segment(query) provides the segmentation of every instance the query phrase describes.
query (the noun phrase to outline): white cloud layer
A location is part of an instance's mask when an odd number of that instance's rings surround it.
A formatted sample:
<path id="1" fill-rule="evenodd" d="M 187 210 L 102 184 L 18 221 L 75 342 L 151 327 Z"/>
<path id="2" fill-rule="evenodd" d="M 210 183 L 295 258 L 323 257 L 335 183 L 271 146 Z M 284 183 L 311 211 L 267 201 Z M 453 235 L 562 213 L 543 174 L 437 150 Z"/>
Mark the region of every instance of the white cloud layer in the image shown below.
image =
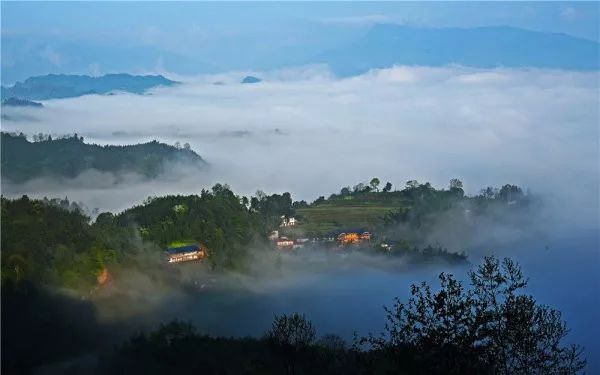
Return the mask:
<path id="1" fill-rule="evenodd" d="M 174 184 L 172 180 L 150 184 L 134 184 L 112 188 L 81 189 L 49 184 L 4 187 L 9 194 L 32 193 L 64 196 L 83 201 L 89 207 L 117 210 L 142 201 L 148 195 L 197 192 L 217 181 L 228 182 L 237 193 L 252 194 L 257 188 L 269 192 L 291 191 L 295 198 L 311 200 L 375 176 L 401 187 L 408 178 L 431 182 L 437 186 L 445 186 L 451 177 L 462 178 L 470 194 L 485 186 L 515 183 L 547 195 L 550 203 L 559 207 L 569 220 L 598 224 L 598 103 L 598 73 L 526 69 L 478 70 L 460 67 L 435 68 L 402 67 L 373 71 L 359 77 L 336 79 L 320 66 L 265 73 L 252 73 L 265 79 L 260 84 L 238 84 L 246 72 L 186 78 L 181 86 L 156 90 L 150 95 L 87 96 L 78 98 L 46 101 L 42 110 L 18 110 L 38 120 L 3 121 L 3 130 L 19 130 L 29 134 L 40 132 L 56 134 L 76 132 L 97 143 L 133 143 L 155 139 L 167 142 L 187 142 L 213 166 L 206 175 L 191 175 Z"/>

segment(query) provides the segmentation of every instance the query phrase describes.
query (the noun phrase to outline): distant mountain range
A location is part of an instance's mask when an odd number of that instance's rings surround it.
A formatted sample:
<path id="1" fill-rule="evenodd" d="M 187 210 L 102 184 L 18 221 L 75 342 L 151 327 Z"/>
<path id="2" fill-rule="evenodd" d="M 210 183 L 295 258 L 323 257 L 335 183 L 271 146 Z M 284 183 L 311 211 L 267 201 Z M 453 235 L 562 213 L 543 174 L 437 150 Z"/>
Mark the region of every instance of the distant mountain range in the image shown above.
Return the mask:
<path id="1" fill-rule="evenodd" d="M 127 74 L 111 74 L 95 77 L 80 75 L 48 74 L 50 75 L 38 76 L 29 78 L 10 87 L 6 87 L 2 86 L 1 91 L 2 98 L 16 98 L 26 100 L 42 100 L 75 97 L 90 94 L 105 94 L 115 91 L 121 91 L 139 94 L 143 93 L 149 89 L 160 86 L 171 86 L 177 83 L 166 78 L 160 75 L 151 75 L 139 76 Z"/>
<path id="2" fill-rule="evenodd" d="M 578 70 L 599 70 L 599 42 L 564 34 L 534 31 L 504 26 L 468 28 L 436 28 L 404 26 L 395 24 L 377 24 L 362 32 L 353 32 L 342 38 L 329 38 L 327 33 L 332 29 L 320 29 L 327 41 L 322 43 L 309 39 L 292 45 L 280 46 L 276 43 L 268 48 L 256 48 L 237 40 L 235 48 L 231 45 L 191 51 L 187 57 L 150 47 L 123 48 L 116 45 L 99 46 L 81 41 L 69 43 L 53 39 L 37 40 L 32 36 L 2 35 L 2 76 L 4 82 L 22 81 L 9 88 L 2 88 L 3 97 L 12 96 L 29 99 L 43 99 L 75 96 L 92 93 L 102 94 L 114 90 L 120 90 L 139 93 L 157 85 L 171 85 L 175 83 L 161 76 L 132 76 L 124 74 L 111 74 L 101 77 L 50 75 L 25 79 L 25 77 L 48 73 L 64 73 L 100 71 L 166 71 L 186 75 L 239 71 L 256 71 L 315 64 L 327 64 L 339 76 L 356 75 L 372 69 L 401 65 L 441 66 L 453 64 L 479 68 L 510 67 L 524 67 Z M 42 52 L 50 49 L 66 59 L 58 66 L 44 59 Z"/>
<path id="3" fill-rule="evenodd" d="M 366 35 L 353 43 L 328 51 L 316 57 L 314 62 L 328 64 L 336 74 L 344 76 L 359 74 L 374 68 L 382 68 L 398 65 L 442 66 L 452 64 L 484 68 L 503 67 L 531 67 L 582 70 L 596 70 L 600 67 L 599 54 L 599 44 L 593 41 L 562 34 L 538 32 L 510 27 L 483 27 L 466 29 L 460 28 L 422 28 L 384 24 L 374 26 Z"/>
<path id="4" fill-rule="evenodd" d="M 189 167 L 203 168 L 209 165 L 196 153 L 187 147 L 181 148 L 154 141 L 149 143 L 119 146 L 113 145 L 103 146 L 92 144 L 84 143 L 83 138 L 76 135 L 55 139 L 48 136 L 31 143 L 24 135 L 2 132 L 0 137 L 1 153 L 1 178 L 17 183 L 40 177 L 73 178 L 87 170 L 94 170 L 113 173 L 134 172 L 150 179 L 155 178 L 167 169 L 177 164 Z"/>

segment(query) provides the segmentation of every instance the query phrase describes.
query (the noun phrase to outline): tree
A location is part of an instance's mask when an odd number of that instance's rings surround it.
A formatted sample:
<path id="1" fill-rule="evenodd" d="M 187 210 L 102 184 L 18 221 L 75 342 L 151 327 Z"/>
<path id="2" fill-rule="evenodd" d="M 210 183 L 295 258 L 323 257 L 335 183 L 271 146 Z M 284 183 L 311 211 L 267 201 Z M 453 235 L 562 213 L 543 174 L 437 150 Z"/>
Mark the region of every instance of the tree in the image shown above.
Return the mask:
<path id="1" fill-rule="evenodd" d="M 406 182 L 406 189 L 408 190 L 415 189 L 419 187 L 419 184 L 417 180 L 410 180 Z"/>
<path id="2" fill-rule="evenodd" d="M 451 193 L 456 196 L 461 198 L 464 196 L 463 183 L 458 179 L 454 178 L 450 180 L 449 187 Z"/>
<path id="3" fill-rule="evenodd" d="M 387 182 L 382 190 L 384 192 L 390 192 L 392 188 L 392 184 L 389 182 Z"/>
<path id="4" fill-rule="evenodd" d="M 371 179 L 370 183 L 369 183 L 372 189 L 378 192 L 378 187 L 380 183 L 380 180 L 377 178 L 375 177 Z"/>
<path id="5" fill-rule="evenodd" d="M 319 196 L 313 203 L 313 205 L 318 205 L 325 202 L 325 197 L 323 196 Z"/>
<path id="6" fill-rule="evenodd" d="M 267 333 L 267 337 L 276 353 L 281 356 L 284 362 L 287 374 L 295 374 L 295 366 L 297 361 L 315 341 L 316 332 L 311 322 L 303 315 L 296 313 L 289 315 L 285 315 L 275 316 L 271 329 Z"/>
<path id="7" fill-rule="evenodd" d="M 463 182 L 456 178 L 454 178 L 450 180 L 449 187 L 451 190 L 456 189 L 463 189 Z"/>
<path id="8" fill-rule="evenodd" d="M 495 189 L 492 187 L 488 187 L 486 188 L 481 190 L 480 192 L 480 196 L 486 199 L 494 199 L 495 197 L 498 193 L 497 189 Z"/>
<path id="9" fill-rule="evenodd" d="M 343 187 L 340 192 L 340 195 L 343 196 L 347 196 L 351 194 L 350 188 L 348 187 Z"/>
<path id="10" fill-rule="evenodd" d="M 183 147 L 184 147 L 185 150 L 191 150 L 191 148 L 190 144 L 186 142 Z"/>
<path id="11" fill-rule="evenodd" d="M 362 183 L 359 183 L 353 187 L 353 192 L 356 193 L 360 193 L 364 191 L 366 187 L 364 183 L 360 182 Z"/>
<path id="12" fill-rule="evenodd" d="M 426 373 L 561 374 L 573 374 L 585 368 L 585 360 L 581 358 L 582 350 L 577 346 L 563 346 L 562 341 L 569 332 L 558 311 L 536 303 L 533 297 L 521 293 L 527 284 L 519 266 L 508 258 L 501 262 L 493 257 L 486 257 L 483 263 L 474 271 L 470 272 L 470 289 L 466 290 L 454 277 L 443 273 L 439 276 L 441 289 L 434 293 L 426 283 L 411 286 L 411 296 L 405 304 L 397 299 L 391 308 L 386 307 L 387 322 L 385 330 L 380 337 L 367 336 L 361 342 L 371 344 L 373 348 L 391 356 L 400 370 L 410 365 Z"/>
<path id="13" fill-rule="evenodd" d="M 516 201 L 518 201 L 523 198 L 523 192 L 521 188 L 515 185 L 506 184 L 499 190 L 497 198 L 498 198 L 509 203 Z"/>

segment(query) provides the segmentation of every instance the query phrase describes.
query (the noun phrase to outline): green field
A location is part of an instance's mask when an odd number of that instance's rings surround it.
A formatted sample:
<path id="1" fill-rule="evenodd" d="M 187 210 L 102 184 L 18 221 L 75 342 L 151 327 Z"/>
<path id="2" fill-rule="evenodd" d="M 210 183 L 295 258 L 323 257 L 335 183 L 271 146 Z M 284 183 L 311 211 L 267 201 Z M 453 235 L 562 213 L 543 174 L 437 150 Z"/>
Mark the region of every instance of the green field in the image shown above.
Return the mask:
<path id="1" fill-rule="evenodd" d="M 352 204 L 348 202 L 342 205 L 335 205 L 325 204 L 296 210 L 296 214 L 300 221 L 300 223 L 294 231 L 309 234 L 323 234 L 334 231 L 339 229 L 363 227 L 372 231 L 381 224 L 383 216 L 388 212 L 399 209 L 402 205 L 398 202 L 394 204 L 378 202 L 377 204 Z"/>

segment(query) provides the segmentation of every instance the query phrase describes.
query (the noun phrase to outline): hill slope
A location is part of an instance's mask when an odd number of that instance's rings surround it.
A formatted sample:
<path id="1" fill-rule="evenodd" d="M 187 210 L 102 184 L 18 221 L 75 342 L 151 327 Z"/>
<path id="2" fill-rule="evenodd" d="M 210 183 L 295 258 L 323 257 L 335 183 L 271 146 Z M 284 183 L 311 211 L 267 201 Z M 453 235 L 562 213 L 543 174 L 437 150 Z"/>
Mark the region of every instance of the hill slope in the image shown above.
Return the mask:
<path id="1" fill-rule="evenodd" d="M 83 143 L 83 138 L 75 136 L 53 140 L 49 138 L 38 142 L 30 142 L 22 135 L 2 133 L 1 138 L 1 152 L 2 178 L 15 182 L 22 182 L 36 177 L 49 176 L 73 178 L 89 168 L 105 172 L 136 172 L 148 178 L 155 177 L 162 172 L 166 162 L 177 162 L 200 167 L 207 166 L 206 162 L 197 154 L 189 149 L 182 149 L 155 141 L 143 144 L 120 146 L 103 146 Z"/>

